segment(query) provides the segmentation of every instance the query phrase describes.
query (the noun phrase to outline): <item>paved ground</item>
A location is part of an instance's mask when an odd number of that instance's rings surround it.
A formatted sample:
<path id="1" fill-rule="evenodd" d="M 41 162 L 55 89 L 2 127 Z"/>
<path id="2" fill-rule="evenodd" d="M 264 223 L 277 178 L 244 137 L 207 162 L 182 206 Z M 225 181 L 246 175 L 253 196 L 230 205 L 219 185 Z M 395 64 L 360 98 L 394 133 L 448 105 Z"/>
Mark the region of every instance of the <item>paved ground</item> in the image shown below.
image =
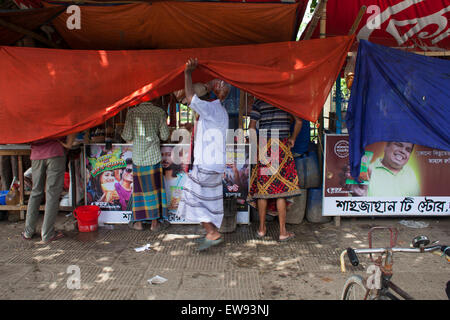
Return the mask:
<path id="1" fill-rule="evenodd" d="M 0 221 L 0 299 L 64 299 L 95 299 L 230 300 L 330 300 L 339 299 L 345 279 L 353 272 L 364 275 L 370 260 L 361 258 L 361 265 L 355 268 L 347 264 L 347 274 L 341 274 L 339 264 L 339 253 L 348 247 L 367 247 L 367 233 L 371 226 L 396 226 L 399 230 L 398 246 L 408 246 L 415 235 L 424 234 L 443 243 L 450 244 L 450 218 L 408 219 L 427 223 L 428 227 L 420 229 L 409 228 L 399 223 L 400 219 L 347 218 L 341 220 L 341 227 L 336 227 L 334 223 L 289 225 L 289 229 L 298 235 L 293 241 L 286 243 L 277 243 L 277 221 L 268 223 L 268 236 L 261 240 L 255 238 L 256 224 L 238 226 L 235 232 L 225 235 L 226 242 L 208 252 L 197 253 L 194 239 L 202 233 L 198 225 L 174 225 L 160 233 L 132 231 L 122 224 L 111 229 L 102 228 L 92 233 L 79 233 L 74 227 L 73 219 L 61 212 L 58 217 L 58 227 L 66 230 L 67 237 L 47 245 L 41 244 L 39 240 L 25 241 L 19 237 L 25 222 Z M 450 279 L 450 265 L 444 258 L 430 254 L 397 254 L 394 258 L 394 281 L 415 298 L 446 300 L 445 285 Z M 68 289 L 70 283 L 77 267 L 80 272 L 80 289 Z M 147 280 L 157 275 L 167 278 L 167 283 L 150 285 Z M 388 233 L 381 233 L 375 240 L 374 246 L 381 245 L 384 236 L 388 237 Z M 151 250 L 138 253 L 134 249 L 150 243 Z"/>

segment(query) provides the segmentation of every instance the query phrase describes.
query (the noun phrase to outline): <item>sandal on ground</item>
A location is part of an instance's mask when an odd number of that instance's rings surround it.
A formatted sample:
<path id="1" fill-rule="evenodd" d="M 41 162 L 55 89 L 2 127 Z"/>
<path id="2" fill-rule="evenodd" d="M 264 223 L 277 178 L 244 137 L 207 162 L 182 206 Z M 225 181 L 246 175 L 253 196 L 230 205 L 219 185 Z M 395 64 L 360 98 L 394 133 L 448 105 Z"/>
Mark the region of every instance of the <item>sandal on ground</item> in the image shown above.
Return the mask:
<path id="1" fill-rule="evenodd" d="M 21 233 L 22 239 L 29 241 L 32 240 L 33 236 L 31 237 L 27 237 L 25 236 L 25 232 L 23 232 Z"/>
<path id="2" fill-rule="evenodd" d="M 144 227 L 142 225 L 142 228 L 139 228 L 135 227 L 135 222 L 129 222 L 128 225 L 130 229 L 138 231 L 144 231 Z"/>
<path id="3" fill-rule="evenodd" d="M 209 249 L 210 247 L 218 245 L 223 242 L 223 238 L 221 237 L 215 240 L 210 240 L 206 238 L 204 238 L 204 241 L 200 243 L 200 245 L 197 249 L 197 251 L 203 251 Z"/>
<path id="4" fill-rule="evenodd" d="M 294 238 L 295 238 L 295 234 L 293 233 L 289 233 L 289 235 L 285 238 L 277 240 L 281 242 L 286 242 Z"/>
<path id="5" fill-rule="evenodd" d="M 55 232 L 54 236 L 49 239 L 50 240 L 42 241 L 45 243 L 49 243 L 56 240 L 60 239 L 64 237 L 64 234 L 60 231 L 56 232 Z"/>
<path id="6" fill-rule="evenodd" d="M 266 235 L 266 233 L 261 234 L 259 230 L 257 230 L 256 233 L 256 237 L 259 239 L 261 239 L 265 237 Z"/>
<path id="7" fill-rule="evenodd" d="M 198 238 L 194 238 L 193 240 L 195 243 L 199 243 L 199 244 L 203 242 L 205 240 L 205 236 L 202 236 Z"/>

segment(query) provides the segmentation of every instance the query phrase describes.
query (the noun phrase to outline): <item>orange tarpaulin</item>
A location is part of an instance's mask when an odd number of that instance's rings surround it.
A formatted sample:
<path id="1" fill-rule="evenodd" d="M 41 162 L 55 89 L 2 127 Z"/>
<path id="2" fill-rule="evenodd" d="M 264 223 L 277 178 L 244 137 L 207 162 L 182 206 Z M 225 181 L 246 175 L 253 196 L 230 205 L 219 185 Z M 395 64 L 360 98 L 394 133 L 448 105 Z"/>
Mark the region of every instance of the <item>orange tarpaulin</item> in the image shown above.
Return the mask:
<path id="1" fill-rule="evenodd" d="M 162 50 L 116 51 L 70 50 L 12 47 L 0 47 L 0 144 L 11 143 L 24 143 L 43 138 L 78 132 L 102 123 L 126 107 L 184 88 L 184 67 L 188 57 L 198 57 L 200 66 L 193 73 L 193 82 L 205 82 L 215 78 L 219 78 L 270 103 L 310 121 L 316 121 L 331 88 L 345 60 L 349 48 L 355 37 L 339 37 L 304 41 L 210 48 Z"/>
<path id="2" fill-rule="evenodd" d="M 52 22 L 56 29 L 72 49 L 91 49 L 114 50 L 198 48 L 289 41 L 294 40 L 308 1 L 304 0 L 302 2 L 285 4 L 271 3 L 232 3 L 210 2 L 162 2 L 125 4 L 108 6 L 102 5 L 97 6 L 79 5 L 80 10 L 79 19 L 79 29 L 73 27 L 75 14 L 65 12 Z M 43 3 L 51 7 L 56 5 Z"/>

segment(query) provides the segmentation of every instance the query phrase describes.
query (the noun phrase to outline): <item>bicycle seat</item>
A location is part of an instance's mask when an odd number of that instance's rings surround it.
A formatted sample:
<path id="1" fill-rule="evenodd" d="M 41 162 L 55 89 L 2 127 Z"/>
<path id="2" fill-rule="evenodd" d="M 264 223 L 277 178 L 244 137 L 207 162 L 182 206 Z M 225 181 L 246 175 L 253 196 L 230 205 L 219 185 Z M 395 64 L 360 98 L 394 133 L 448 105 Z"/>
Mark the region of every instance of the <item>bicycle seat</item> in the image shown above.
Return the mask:
<path id="1" fill-rule="evenodd" d="M 429 244 L 430 242 L 429 238 L 425 236 L 421 235 L 423 236 L 419 236 L 415 237 L 412 241 L 412 244 L 414 248 L 418 248 L 423 247 Z"/>

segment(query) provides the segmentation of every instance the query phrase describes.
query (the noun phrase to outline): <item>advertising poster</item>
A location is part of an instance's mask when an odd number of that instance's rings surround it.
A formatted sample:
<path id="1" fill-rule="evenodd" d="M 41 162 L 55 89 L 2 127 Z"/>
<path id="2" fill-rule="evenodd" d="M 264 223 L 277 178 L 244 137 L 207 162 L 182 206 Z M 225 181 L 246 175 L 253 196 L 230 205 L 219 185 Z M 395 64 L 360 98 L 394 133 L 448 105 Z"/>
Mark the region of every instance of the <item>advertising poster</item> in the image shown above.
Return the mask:
<path id="1" fill-rule="evenodd" d="M 133 172 L 132 159 L 132 145 L 122 144 L 113 144 L 111 149 L 107 149 L 105 144 L 92 144 L 85 146 L 86 182 L 86 192 L 85 197 L 87 205 L 95 205 L 100 207 L 101 211 L 99 218 L 99 224 L 106 223 L 128 223 L 131 210 L 128 206 L 132 193 Z"/>
<path id="2" fill-rule="evenodd" d="M 189 169 L 189 165 L 190 161 L 189 156 L 189 145 L 181 146 L 183 145 L 169 144 L 161 144 L 161 153 L 162 157 L 161 164 L 163 169 L 164 183 L 166 193 L 168 208 L 168 221 L 171 223 L 187 224 L 191 222 L 179 218 L 176 214 L 184 185 L 187 178 L 187 173 Z"/>
<path id="3" fill-rule="evenodd" d="M 227 145 L 227 163 L 224 174 L 223 181 L 224 198 L 231 198 L 233 197 L 237 199 L 237 223 L 245 224 L 249 224 L 249 218 L 250 208 L 246 201 L 248 194 L 250 179 L 250 165 L 249 161 L 250 157 L 250 145 L 246 144 L 237 144 L 233 145 Z"/>
<path id="4" fill-rule="evenodd" d="M 329 134 L 325 138 L 325 156 L 323 194 L 323 216 L 450 216 L 450 152 L 439 150 L 404 142 L 379 142 L 368 146 L 361 160 L 361 169 L 358 183 L 351 177 L 349 171 L 349 146 L 348 135 Z"/>
<path id="5" fill-rule="evenodd" d="M 85 197 L 87 205 L 97 205 L 102 209 L 99 218 L 99 224 L 109 223 L 113 224 L 128 223 L 132 212 L 130 200 L 132 193 L 132 145 L 124 144 L 113 144 L 111 150 L 106 150 L 106 144 L 93 144 L 85 146 L 86 179 Z M 168 221 L 175 224 L 191 224 L 192 222 L 181 219 L 176 215 L 184 184 L 187 178 L 190 159 L 186 147 L 178 144 L 161 144 L 161 150 L 163 175 L 168 207 Z M 249 178 L 249 145 L 232 145 L 227 147 L 227 164 L 223 179 L 224 197 L 237 197 L 238 208 L 237 223 L 242 224 L 249 224 L 249 208 L 245 201 L 248 193 Z"/>

